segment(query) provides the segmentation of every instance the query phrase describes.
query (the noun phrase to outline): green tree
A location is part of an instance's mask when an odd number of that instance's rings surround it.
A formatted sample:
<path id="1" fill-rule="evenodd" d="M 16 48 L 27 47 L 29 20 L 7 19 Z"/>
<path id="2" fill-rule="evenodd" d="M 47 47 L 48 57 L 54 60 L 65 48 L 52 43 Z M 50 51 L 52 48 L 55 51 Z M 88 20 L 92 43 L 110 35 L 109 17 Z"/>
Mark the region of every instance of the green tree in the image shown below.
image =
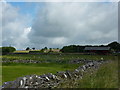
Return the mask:
<path id="1" fill-rule="evenodd" d="M 41 49 L 40 52 L 43 53 L 44 53 L 44 49 Z"/>
<path id="2" fill-rule="evenodd" d="M 34 46 L 32 49 L 35 50 Z"/>
<path id="3" fill-rule="evenodd" d="M 1 47 L 0 50 L 1 53 L 2 51 L 2 55 L 3 55 L 14 52 L 15 51 L 17 50 L 13 47 Z"/>
<path id="4" fill-rule="evenodd" d="M 30 50 L 29 46 L 28 48 L 27 46 L 26 50 Z"/>
<path id="5" fill-rule="evenodd" d="M 83 52 L 85 47 L 86 46 L 73 45 L 69 45 L 71 46 L 64 46 L 60 51 L 64 53 L 76 53 Z"/>
<path id="6" fill-rule="evenodd" d="M 113 42 L 107 45 L 108 46 L 113 50 L 116 52 L 119 52 L 120 50 L 120 44 L 119 43 L 115 41 L 116 42 Z"/>
<path id="7" fill-rule="evenodd" d="M 52 52 L 52 48 L 49 48 L 49 52 Z"/>
<path id="8" fill-rule="evenodd" d="M 47 50 L 49 48 L 45 47 L 44 50 Z"/>

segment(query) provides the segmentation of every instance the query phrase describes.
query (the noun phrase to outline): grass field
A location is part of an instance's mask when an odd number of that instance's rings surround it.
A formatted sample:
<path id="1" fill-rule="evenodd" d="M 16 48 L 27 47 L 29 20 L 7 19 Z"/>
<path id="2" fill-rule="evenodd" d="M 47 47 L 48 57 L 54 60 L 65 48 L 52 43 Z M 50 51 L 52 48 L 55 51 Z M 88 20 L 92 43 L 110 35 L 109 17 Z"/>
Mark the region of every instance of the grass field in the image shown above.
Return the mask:
<path id="1" fill-rule="evenodd" d="M 18 51 L 14 51 L 14 53 L 29 53 L 29 50 L 16 50 Z"/>
<path id="2" fill-rule="evenodd" d="M 56 73 L 58 71 L 72 70 L 77 68 L 77 67 L 81 65 L 82 64 L 76 64 L 78 65 L 74 64 L 63 64 L 51 63 L 47 63 L 33 64 L 16 64 L 10 63 L 8 64 L 3 64 L 2 71 L 3 72 L 2 75 L 2 82 L 11 81 L 15 80 L 16 78 L 21 77 L 27 75 L 35 74 L 39 75 L 47 73 Z"/>
<path id="3" fill-rule="evenodd" d="M 29 53 L 29 51 L 41 51 L 41 49 L 37 50 L 17 50 L 12 53 Z M 53 52 L 57 53 L 61 53 L 59 51 L 61 50 L 59 49 L 52 49 Z M 48 49 L 44 51 L 48 52 L 51 51 L 49 50 L 51 49 Z"/>
<path id="4" fill-rule="evenodd" d="M 103 58 L 105 60 L 113 60 L 113 62 L 109 63 L 108 64 L 103 66 L 97 71 L 93 74 L 93 77 L 90 76 L 89 73 L 85 76 L 84 77 L 82 80 L 78 81 L 77 80 L 77 85 L 72 86 L 71 83 L 64 84 L 64 85 L 60 87 L 67 87 L 90 88 L 100 88 L 117 87 L 117 72 L 118 70 L 117 65 L 117 61 L 115 61 L 119 58 L 117 56 L 109 55 L 81 55 L 77 54 L 65 55 L 28 55 L 25 54 L 21 55 L 4 55 L 0 57 L 1 58 L 4 60 L 29 60 L 27 59 L 36 60 L 53 60 L 51 61 L 58 60 L 64 60 L 69 61 L 67 60 L 82 59 L 101 60 L 99 59 Z M 15 80 L 16 78 L 21 77 L 27 75 L 35 74 L 39 75 L 47 73 L 56 73 L 57 71 L 61 71 L 70 70 L 74 69 L 81 65 L 82 64 L 77 64 L 55 63 L 49 63 L 31 64 L 25 64 L 7 63 L 3 63 L 2 68 L 2 82 L 11 81 Z"/>

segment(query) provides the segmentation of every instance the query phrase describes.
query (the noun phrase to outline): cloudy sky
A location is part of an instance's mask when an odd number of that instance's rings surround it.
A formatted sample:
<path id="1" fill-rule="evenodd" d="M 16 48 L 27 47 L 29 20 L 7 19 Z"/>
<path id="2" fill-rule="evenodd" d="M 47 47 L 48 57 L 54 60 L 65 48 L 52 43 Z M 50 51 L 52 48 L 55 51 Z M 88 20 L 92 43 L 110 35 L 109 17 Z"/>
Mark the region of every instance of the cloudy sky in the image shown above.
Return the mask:
<path id="1" fill-rule="evenodd" d="M 2 45 L 5 46 L 10 46 L 8 45 L 14 46 L 18 49 L 24 49 L 29 46 L 30 48 L 34 47 L 38 49 L 45 47 L 45 46 L 51 48 L 61 48 L 65 45 L 69 45 L 73 44 L 80 45 L 85 45 L 89 44 L 92 45 L 107 44 L 113 41 L 118 41 L 118 9 L 117 2 L 6 2 L 2 4 Z"/>

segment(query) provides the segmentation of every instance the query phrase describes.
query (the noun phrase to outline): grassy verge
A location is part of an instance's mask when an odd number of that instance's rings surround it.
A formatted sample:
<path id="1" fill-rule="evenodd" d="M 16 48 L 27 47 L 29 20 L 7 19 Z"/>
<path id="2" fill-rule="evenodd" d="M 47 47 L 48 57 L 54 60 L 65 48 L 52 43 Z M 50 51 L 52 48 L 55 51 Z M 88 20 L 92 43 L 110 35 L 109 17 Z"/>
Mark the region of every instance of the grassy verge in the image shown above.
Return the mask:
<path id="1" fill-rule="evenodd" d="M 2 85 L 2 66 L 0 64 L 0 85 Z"/>
<path id="2" fill-rule="evenodd" d="M 77 87 L 81 88 L 85 88 L 83 87 L 90 88 L 118 88 L 118 72 L 117 61 L 112 61 L 114 62 L 111 62 L 100 67 L 102 68 L 98 69 L 98 71 L 96 71 L 93 75 L 87 74 L 83 79 L 79 81 L 79 86 Z"/>
<path id="3" fill-rule="evenodd" d="M 11 81 L 15 80 L 16 78 L 21 77 L 27 75 L 35 74 L 39 75 L 47 73 L 56 73 L 58 71 L 72 70 L 77 68 L 77 67 L 81 65 L 82 64 L 63 64 L 51 63 L 47 63 L 33 64 L 16 64 L 11 63 L 7 64 L 3 64 L 2 69 L 3 73 L 2 74 L 2 82 Z"/>
<path id="4" fill-rule="evenodd" d="M 118 88 L 118 70 L 117 61 L 113 61 L 111 62 L 103 65 L 97 70 L 93 72 L 95 73 L 91 74 L 89 73 L 91 72 L 86 73 L 83 78 L 83 79 L 75 81 L 69 80 L 69 81 L 64 83 L 59 86 L 61 88 Z"/>

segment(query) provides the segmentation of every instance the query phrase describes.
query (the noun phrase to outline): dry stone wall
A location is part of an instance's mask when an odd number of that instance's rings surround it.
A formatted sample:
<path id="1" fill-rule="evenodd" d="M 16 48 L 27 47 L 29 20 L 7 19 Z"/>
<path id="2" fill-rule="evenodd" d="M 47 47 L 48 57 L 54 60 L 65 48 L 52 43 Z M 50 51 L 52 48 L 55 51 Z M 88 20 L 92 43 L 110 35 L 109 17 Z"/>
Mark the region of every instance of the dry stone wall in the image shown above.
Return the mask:
<path id="1" fill-rule="evenodd" d="M 41 75 L 25 75 L 27 76 L 17 78 L 15 81 L 11 81 L 5 82 L 4 83 L 2 86 L 2 88 L 53 88 L 57 87 L 62 83 L 68 80 L 72 80 L 74 81 L 76 79 L 81 79 L 83 78 L 85 73 L 89 70 L 95 68 L 93 69 L 98 69 L 101 64 L 109 62 L 105 60 L 96 60 L 98 61 L 90 60 L 86 60 L 84 65 L 80 66 L 76 69 L 72 71 L 66 70 L 67 71 L 62 71 L 58 72 L 55 74 L 50 73 Z M 75 60 L 73 61 L 71 61 L 71 63 L 74 62 L 79 62 Z M 82 62 L 81 60 L 78 61 Z"/>
<path id="2" fill-rule="evenodd" d="M 84 63 L 85 64 L 93 61 L 93 60 L 79 59 L 74 59 L 76 60 L 71 60 L 67 61 L 63 60 L 46 60 L 42 61 L 38 60 L 2 60 L 2 63 L 52 63 L 50 62 L 55 63 L 64 63 L 75 64 Z M 105 60 L 98 60 L 99 63 L 99 61 L 102 62 Z"/>

